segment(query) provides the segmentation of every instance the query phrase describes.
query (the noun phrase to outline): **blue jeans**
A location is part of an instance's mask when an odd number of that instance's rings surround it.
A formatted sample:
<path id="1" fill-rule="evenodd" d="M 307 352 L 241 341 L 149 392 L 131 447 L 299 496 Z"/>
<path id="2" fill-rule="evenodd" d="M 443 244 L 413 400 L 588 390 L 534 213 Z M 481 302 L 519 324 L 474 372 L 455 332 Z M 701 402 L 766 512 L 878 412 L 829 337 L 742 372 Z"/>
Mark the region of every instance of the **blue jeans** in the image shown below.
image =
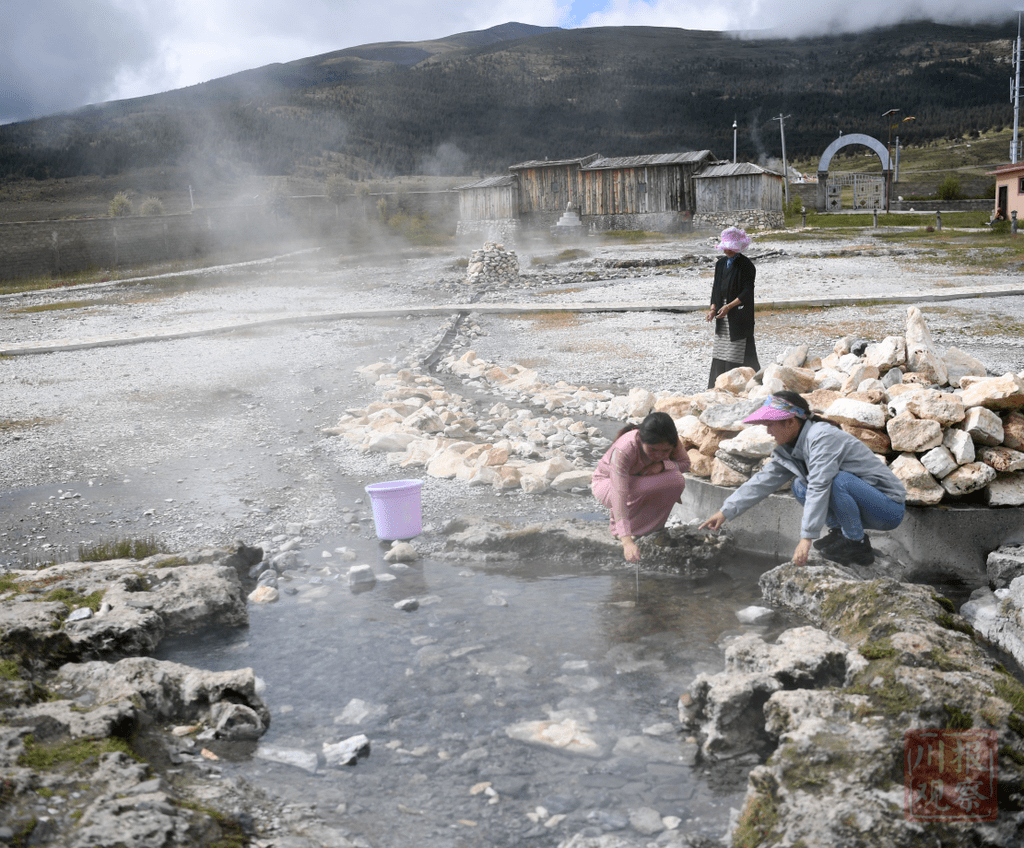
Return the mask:
<path id="1" fill-rule="evenodd" d="M 905 509 L 904 504 L 895 502 L 871 485 L 855 475 L 841 471 L 833 479 L 826 518 L 826 523 L 829 529 L 841 528 L 844 536 L 854 541 L 858 541 L 863 538 L 865 529 L 890 530 L 898 526 L 903 520 Z M 805 503 L 807 486 L 801 481 L 794 478 L 792 485 L 793 494 L 801 504 Z"/>

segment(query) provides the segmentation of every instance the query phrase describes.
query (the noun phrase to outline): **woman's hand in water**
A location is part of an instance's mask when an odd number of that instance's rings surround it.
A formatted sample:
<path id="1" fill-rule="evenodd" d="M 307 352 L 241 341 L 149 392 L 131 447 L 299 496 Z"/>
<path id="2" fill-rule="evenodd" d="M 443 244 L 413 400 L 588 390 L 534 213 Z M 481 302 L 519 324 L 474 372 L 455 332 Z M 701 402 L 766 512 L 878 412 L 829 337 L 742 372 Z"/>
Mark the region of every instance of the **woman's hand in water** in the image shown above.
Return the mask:
<path id="1" fill-rule="evenodd" d="M 641 558 L 639 549 L 635 542 L 632 538 L 623 538 L 623 551 L 624 557 L 627 562 L 638 562 Z"/>
<path id="2" fill-rule="evenodd" d="M 726 521 L 724 514 L 720 511 L 713 515 L 699 526 L 699 529 L 707 529 L 713 532 L 718 530 L 723 526 Z"/>

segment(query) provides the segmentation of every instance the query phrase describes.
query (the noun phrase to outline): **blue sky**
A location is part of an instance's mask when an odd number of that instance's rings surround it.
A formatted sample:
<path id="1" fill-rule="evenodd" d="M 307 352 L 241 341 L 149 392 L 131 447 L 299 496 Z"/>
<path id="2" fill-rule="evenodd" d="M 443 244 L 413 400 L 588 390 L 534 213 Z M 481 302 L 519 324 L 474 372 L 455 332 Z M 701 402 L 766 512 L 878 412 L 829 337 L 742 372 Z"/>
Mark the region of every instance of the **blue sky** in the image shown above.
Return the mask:
<path id="1" fill-rule="evenodd" d="M 514 21 L 542 26 L 578 27 L 640 25 L 728 31 L 770 30 L 773 34 L 787 36 L 845 32 L 919 18 L 964 23 L 1009 20 L 1022 0 L 884 0 L 615 0 L 463 0 L 457 3 L 434 0 L 109 0 L 0 0 L 0 123 L 57 113 L 93 103 L 166 91 L 275 62 L 286 62 L 365 43 L 426 40 Z"/>

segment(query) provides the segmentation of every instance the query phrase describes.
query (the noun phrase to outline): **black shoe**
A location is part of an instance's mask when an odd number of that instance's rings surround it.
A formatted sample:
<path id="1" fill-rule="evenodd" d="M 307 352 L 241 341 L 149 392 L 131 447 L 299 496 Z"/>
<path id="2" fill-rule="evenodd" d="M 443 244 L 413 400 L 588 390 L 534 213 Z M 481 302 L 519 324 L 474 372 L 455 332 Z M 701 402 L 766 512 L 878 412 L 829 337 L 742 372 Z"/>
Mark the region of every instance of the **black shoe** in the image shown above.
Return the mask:
<path id="1" fill-rule="evenodd" d="M 820 551 L 825 551 L 835 546 L 844 538 L 840 528 L 830 528 L 827 536 L 818 539 L 813 542 L 813 547 Z"/>
<path id="2" fill-rule="evenodd" d="M 864 566 L 871 565 L 874 561 L 874 553 L 869 540 L 866 534 L 861 540 L 855 541 L 842 537 L 840 542 L 821 552 L 824 559 L 843 565 L 859 565 Z"/>

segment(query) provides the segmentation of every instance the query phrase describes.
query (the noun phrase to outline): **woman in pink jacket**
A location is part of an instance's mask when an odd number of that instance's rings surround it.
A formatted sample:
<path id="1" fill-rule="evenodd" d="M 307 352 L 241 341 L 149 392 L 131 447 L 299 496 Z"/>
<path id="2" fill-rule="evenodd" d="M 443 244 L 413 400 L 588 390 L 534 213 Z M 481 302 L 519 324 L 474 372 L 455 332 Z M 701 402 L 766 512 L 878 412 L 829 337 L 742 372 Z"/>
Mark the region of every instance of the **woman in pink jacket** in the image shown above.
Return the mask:
<path id="1" fill-rule="evenodd" d="M 612 445 L 599 462 L 592 481 L 594 495 L 610 510 L 610 527 L 612 534 L 621 540 L 625 559 L 631 562 L 641 559 L 635 538 L 663 528 L 674 505 L 678 503 L 685 486 L 684 474 L 690 467 L 688 455 L 679 440 L 674 421 L 666 412 L 655 412 L 647 416 L 639 426 L 631 424 L 621 430 Z"/>

